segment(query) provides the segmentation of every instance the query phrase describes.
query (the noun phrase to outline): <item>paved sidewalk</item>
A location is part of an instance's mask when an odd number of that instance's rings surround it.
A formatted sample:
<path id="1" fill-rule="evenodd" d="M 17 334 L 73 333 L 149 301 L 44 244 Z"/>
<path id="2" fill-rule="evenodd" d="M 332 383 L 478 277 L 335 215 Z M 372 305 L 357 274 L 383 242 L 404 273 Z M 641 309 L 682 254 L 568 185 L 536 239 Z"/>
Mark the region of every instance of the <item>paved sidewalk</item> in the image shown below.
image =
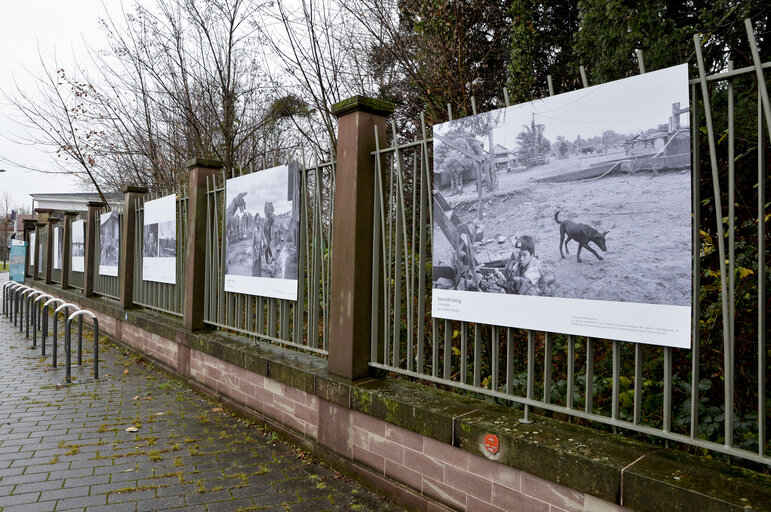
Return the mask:
<path id="1" fill-rule="evenodd" d="M 52 369 L 50 355 L 43 358 L 17 330 L 3 315 L 0 319 L 0 511 L 105 510 L 113 512 L 175 509 L 189 511 L 232 511 L 239 510 L 300 511 L 351 510 L 391 511 L 402 510 L 365 488 L 277 440 L 274 435 L 227 414 L 177 380 L 172 379 L 114 346 L 100 346 L 100 381 L 91 379 L 93 368 L 90 351 L 84 354 L 84 367 L 73 370 L 74 384 L 64 387 L 63 349 L 60 338 L 60 368 Z M 135 434 L 125 430 L 135 426 Z"/>

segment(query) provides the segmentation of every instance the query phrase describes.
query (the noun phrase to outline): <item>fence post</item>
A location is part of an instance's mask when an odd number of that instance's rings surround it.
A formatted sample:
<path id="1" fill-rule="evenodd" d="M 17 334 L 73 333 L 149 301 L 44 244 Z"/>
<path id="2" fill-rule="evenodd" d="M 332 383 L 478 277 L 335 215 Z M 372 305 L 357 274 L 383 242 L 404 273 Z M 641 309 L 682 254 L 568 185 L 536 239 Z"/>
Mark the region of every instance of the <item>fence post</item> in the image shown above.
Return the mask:
<path id="1" fill-rule="evenodd" d="M 30 235 L 33 230 L 35 230 L 36 223 L 36 219 L 24 219 L 23 223 L 24 241 L 27 242 L 26 260 L 25 269 L 25 276 L 29 277 L 34 278 L 34 273 L 31 271 L 35 268 L 31 266 L 33 266 L 35 262 L 31 259 L 30 255 L 32 248 L 30 243 Z M 37 239 L 37 235 L 35 238 Z"/>
<path id="2" fill-rule="evenodd" d="M 43 248 L 41 242 L 41 231 L 45 224 L 45 223 L 39 220 L 35 224 L 36 237 L 35 244 L 35 256 L 36 260 L 34 264 L 34 270 L 33 279 L 41 279 L 41 269 L 39 264 L 42 260 L 42 252 Z"/>
<path id="3" fill-rule="evenodd" d="M 47 216 L 47 232 L 48 232 L 46 240 L 46 260 L 44 281 L 47 285 L 53 283 L 52 277 L 53 263 L 53 255 L 56 248 L 54 245 L 54 231 L 60 219 L 56 217 Z"/>
<path id="4" fill-rule="evenodd" d="M 203 317 L 205 300 L 205 255 L 207 206 L 206 189 L 207 178 L 214 178 L 224 164 L 220 161 L 195 158 L 187 163 L 189 174 L 188 206 L 187 215 L 187 230 L 185 242 L 184 281 L 185 285 L 184 294 L 183 325 L 186 329 L 200 329 L 204 327 Z"/>
<path id="5" fill-rule="evenodd" d="M 73 218 L 78 215 L 78 211 L 68 211 L 64 213 L 64 223 L 62 237 L 62 249 L 61 276 L 61 285 L 62 289 L 69 288 L 69 280 L 71 269 L 71 245 L 72 231 L 71 227 Z"/>
<path id="6" fill-rule="evenodd" d="M 127 186 L 123 191 L 124 197 L 123 218 L 121 238 L 121 252 L 119 262 L 120 267 L 119 272 L 119 299 L 122 309 L 133 307 L 135 261 L 135 253 L 136 231 L 141 228 L 136 225 L 136 204 L 139 198 L 148 192 L 147 187 L 135 186 Z"/>
<path id="7" fill-rule="evenodd" d="M 85 296 L 94 296 L 94 284 L 96 275 L 95 260 L 97 256 L 95 253 L 95 243 L 96 229 L 95 229 L 97 214 L 106 204 L 96 201 L 89 201 L 87 204 L 86 232 L 84 262 L 83 291 Z"/>
<path id="8" fill-rule="evenodd" d="M 371 153 L 376 149 L 375 128 L 381 141 L 385 141 L 386 123 L 394 108 L 393 104 L 360 96 L 356 96 L 333 105 L 332 112 L 339 119 L 338 136 L 333 235 L 334 252 L 331 272 L 330 329 L 328 367 L 331 372 L 349 379 L 355 379 L 367 376 L 369 370 L 372 311 L 372 277 L 374 198 L 376 180 L 375 161 Z"/>

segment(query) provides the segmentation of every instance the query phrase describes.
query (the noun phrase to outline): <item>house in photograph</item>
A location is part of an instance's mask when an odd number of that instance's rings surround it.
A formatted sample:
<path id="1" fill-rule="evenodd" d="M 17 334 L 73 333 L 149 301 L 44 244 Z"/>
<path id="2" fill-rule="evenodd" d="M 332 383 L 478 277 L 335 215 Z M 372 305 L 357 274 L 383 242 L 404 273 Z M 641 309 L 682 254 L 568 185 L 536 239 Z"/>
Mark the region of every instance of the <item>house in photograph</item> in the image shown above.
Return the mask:
<path id="1" fill-rule="evenodd" d="M 517 170 L 519 164 L 516 151 L 511 150 L 500 144 L 495 144 L 494 149 L 496 171 L 500 174 Z"/>

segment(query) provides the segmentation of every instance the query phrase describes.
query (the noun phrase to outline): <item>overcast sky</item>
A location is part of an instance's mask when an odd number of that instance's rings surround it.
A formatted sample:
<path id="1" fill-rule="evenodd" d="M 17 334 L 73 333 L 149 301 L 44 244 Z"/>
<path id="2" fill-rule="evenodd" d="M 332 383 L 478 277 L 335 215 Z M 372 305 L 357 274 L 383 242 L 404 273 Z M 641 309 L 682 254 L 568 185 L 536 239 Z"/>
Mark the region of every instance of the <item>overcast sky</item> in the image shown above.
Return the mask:
<path id="1" fill-rule="evenodd" d="M 10 94 L 16 92 L 16 82 L 27 92 L 32 92 L 34 84 L 25 68 L 34 73 L 40 74 L 41 68 L 38 47 L 44 59 L 50 64 L 55 56 L 60 66 L 70 69 L 73 58 L 82 60 L 86 58 L 85 40 L 92 47 L 101 48 L 105 47 L 105 38 L 97 23 L 104 12 L 103 4 L 112 10 L 120 5 L 116 0 L 28 0 L 19 2 L 4 0 L 0 4 L 0 18 L 4 21 L 0 36 L 0 89 Z M 83 191 L 79 182 L 67 176 L 44 174 L 23 170 L 6 161 L 0 161 L 0 169 L 6 169 L 6 173 L 0 173 L 0 192 L 9 191 L 15 203 L 30 208 L 32 200 L 29 193 Z M 12 120 L 19 117 L 12 106 L 8 105 L 4 97 L 0 94 L 0 157 L 31 167 L 46 169 L 55 169 L 50 156 L 38 147 L 14 143 L 9 140 L 18 138 L 23 129 Z"/>

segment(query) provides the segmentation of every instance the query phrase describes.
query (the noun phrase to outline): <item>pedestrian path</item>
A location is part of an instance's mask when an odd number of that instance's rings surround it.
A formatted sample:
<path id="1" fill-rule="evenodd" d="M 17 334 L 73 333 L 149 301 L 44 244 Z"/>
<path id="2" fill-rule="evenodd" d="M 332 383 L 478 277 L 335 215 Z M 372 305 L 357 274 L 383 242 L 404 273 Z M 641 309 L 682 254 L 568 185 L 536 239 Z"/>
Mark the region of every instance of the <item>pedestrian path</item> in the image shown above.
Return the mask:
<path id="1" fill-rule="evenodd" d="M 275 435 L 227 413 L 186 386 L 183 382 L 168 377 L 150 364 L 116 346 L 100 346 L 100 379 L 97 383 L 90 377 L 93 369 L 90 350 L 84 354 L 84 366 L 73 370 L 73 385 L 63 386 L 64 368 L 52 369 L 50 356 L 41 358 L 40 347 L 32 351 L 31 344 L 5 317 L 0 317 L 0 512 L 81 510 L 118 512 L 155 510 L 204 511 L 252 511 L 395 511 L 403 509 L 278 440 Z"/>

